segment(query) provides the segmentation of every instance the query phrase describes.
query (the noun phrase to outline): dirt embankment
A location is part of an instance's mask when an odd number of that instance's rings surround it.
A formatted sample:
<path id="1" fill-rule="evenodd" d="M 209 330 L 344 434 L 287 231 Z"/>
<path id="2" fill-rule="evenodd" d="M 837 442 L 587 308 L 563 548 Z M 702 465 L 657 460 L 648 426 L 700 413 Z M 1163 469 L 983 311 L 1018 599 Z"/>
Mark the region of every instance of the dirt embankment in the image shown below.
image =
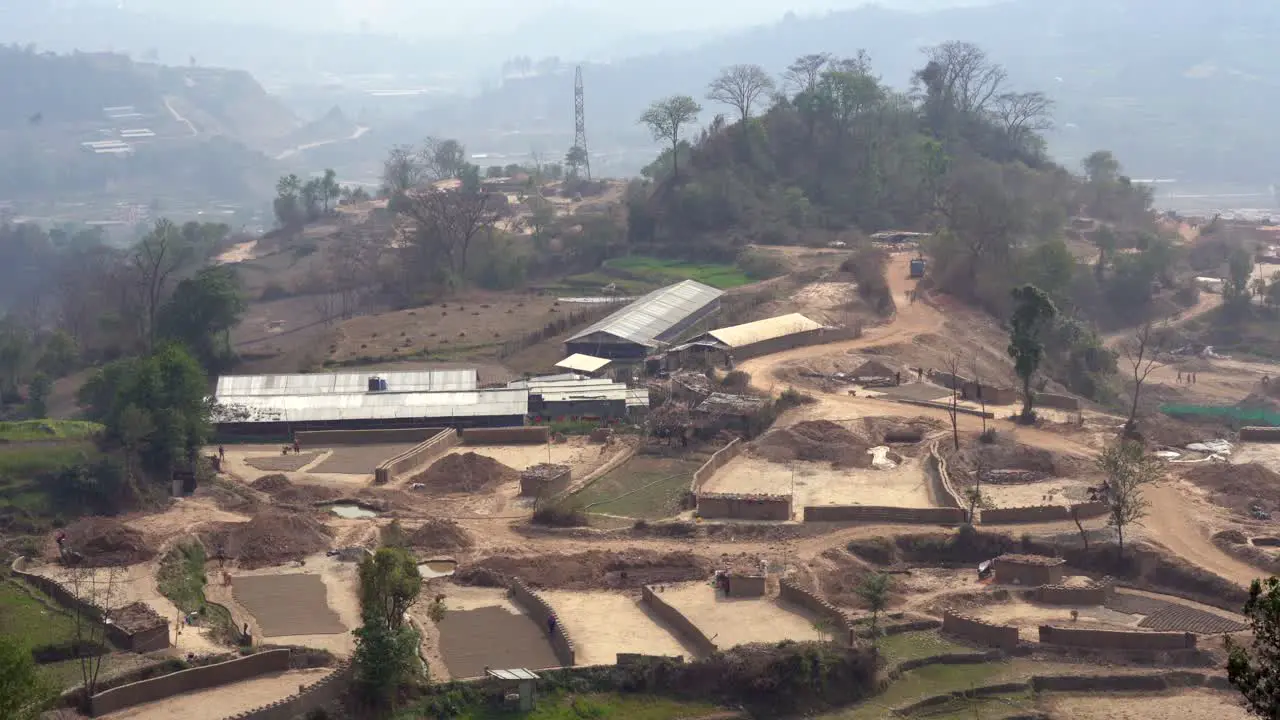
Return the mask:
<path id="1" fill-rule="evenodd" d="M 430 519 L 422 525 L 407 532 L 406 541 L 409 546 L 416 549 L 448 551 L 472 548 L 475 543 L 470 534 L 453 520 L 443 519 Z"/>
<path id="2" fill-rule="evenodd" d="M 411 483 L 421 483 L 427 492 L 439 493 L 472 492 L 487 489 L 500 484 L 519 480 L 519 472 L 492 458 L 472 452 L 447 455 L 435 462 L 423 472 L 412 478 Z"/>
<path id="3" fill-rule="evenodd" d="M 616 589 L 635 589 L 644 585 L 682 582 L 707 578 L 712 573 L 712 563 L 689 552 L 661 553 L 647 550 L 607 551 L 595 550 L 569 555 L 550 554 L 520 557 L 491 557 L 459 568 L 453 577 L 455 581 L 464 584 L 483 583 L 484 569 L 520 578 L 531 586 L 571 590 Z"/>
<path id="4" fill-rule="evenodd" d="M 1184 472 L 1184 477 L 1197 486 L 1210 492 L 1213 504 L 1228 508 L 1247 517 L 1250 512 L 1250 505 L 1257 503 L 1262 509 L 1272 513 L 1280 512 L 1280 474 L 1258 463 L 1232 465 L 1225 463 L 1204 463 L 1192 467 Z"/>
<path id="5" fill-rule="evenodd" d="M 1083 476 L 1097 474 L 1097 469 L 1089 459 L 1035 447 L 1019 443 L 1006 436 L 997 436 L 995 442 L 987 443 L 981 442 L 977 434 L 964 432 L 960 451 L 955 451 L 950 443 L 945 446 L 948 466 L 956 470 L 971 474 L 976 471 L 981 472 L 983 481 L 992 483 L 1011 482 L 1031 482 L 1044 479 Z"/>
<path id="6" fill-rule="evenodd" d="M 78 556 L 77 561 L 81 566 L 90 567 L 125 566 L 148 561 L 156 555 L 154 547 L 143 534 L 112 518 L 88 517 L 71 524 L 65 528 L 64 547 Z"/>
<path id="7" fill-rule="evenodd" d="M 323 525 L 306 515 L 276 511 L 268 511 L 257 515 L 246 523 L 230 523 L 217 525 L 202 534 L 202 539 L 211 557 L 235 560 L 243 568 L 254 568 L 299 561 L 309 555 L 329 549 L 331 540 L 330 533 Z"/>
<path id="8" fill-rule="evenodd" d="M 323 502 L 341 497 L 343 493 L 337 489 L 321 486 L 293 484 L 284 474 L 263 475 L 250 484 L 251 488 L 267 493 L 275 503 L 293 505 L 308 505 L 318 502 Z"/>
<path id="9" fill-rule="evenodd" d="M 756 453 L 769 461 L 783 463 L 795 460 L 833 463 L 837 468 L 863 468 L 871 466 L 872 456 L 867 452 L 871 447 L 889 445 L 909 453 L 909 447 L 920 444 L 926 436 L 942 427 L 940 422 L 930 418 L 870 417 L 854 423 L 852 429 L 828 420 L 809 420 L 786 427 L 770 430 L 752 445 Z"/>

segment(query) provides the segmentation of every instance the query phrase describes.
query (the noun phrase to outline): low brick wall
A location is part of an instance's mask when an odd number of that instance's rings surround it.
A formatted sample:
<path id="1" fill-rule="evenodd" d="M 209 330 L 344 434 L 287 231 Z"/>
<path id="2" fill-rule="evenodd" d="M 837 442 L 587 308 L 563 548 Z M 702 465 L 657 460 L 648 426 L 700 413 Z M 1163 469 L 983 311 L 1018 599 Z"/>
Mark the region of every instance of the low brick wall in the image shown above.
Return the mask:
<path id="1" fill-rule="evenodd" d="M 1159 651 L 1193 649 L 1197 647 L 1197 638 L 1194 633 L 1182 632 L 1151 632 L 1087 629 L 1080 629 L 1041 625 L 1038 630 L 1041 643 L 1107 650 L 1150 650 Z"/>
<path id="2" fill-rule="evenodd" d="M 1086 502 L 1072 506 L 1054 505 L 1011 508 L 999 508 L 985 509 L 978 513 L 980 523 L 985 524 L 1009 524 L 1064 521 L 1072 519 L 1072 509 L 1074 508 L 1080 519 L 1096 518 L 1108 513 L 1108 506 L 1100 502 Z"/>
<path id="3" fill-rule="evenodd" d="M 217 664 L 185 670 L 151 679 L 125 685 L 94 695 L 90 700 L 91 714 L 95 717 L 139 704 L 153 702 L 180 694 L 190 693 L 241 681 L 270 673 L 287 671 L 290 665 L 290 651 L 286 649 L 267 651 Z"/>
<path id="4" fill-rule="evenodd" d="M 339 666 L 331 673 L 312 685 L 304 687 L 296 694 L 259 708 L 232 716 L 226 720 L 291 720 L 328 706 L 343 698 L 349 690 L 353 670 L 347 663 Z"/>
<path id="5" fill-rule="evenodd" d="M 496 445 L 517 444 L 544 444 L 550 441 L 550 428 L 546 426 L 528 426 L 526 427 L 491 428 L 475 428 L 465 429 L 461 431 L 462 444 L 467 445 L 477 445 L 492 444 Z"/>
<path id="6" fill-rule="evenodd" d="M 695 494 L 699 493 L 703 485 L 715 472 L 741 453 L 744 449 L 745 445 L 740 438 L 736 438 L 711 456 L 699 469 L 694 472 L 690 487 L 690 491 Z"/>
<path id="7" fill-rule="evenodd" d="M 437 429 L 436 434 L 429 439 L 375 467 L 375 484 L 385 484 L 396 481 L 405 475 L 427 464 L 460 443 L 457 431 L 452 428 Z"/>
<path id="8" fill-rule="evenodd" d="M 1074 397 L 1063 395 L 1047 393 L 1034 393 L 1034 404 L 1041 407 L 1073 411 L 1077 411 L 1081 408 L 1079 399 Z"/>
<path id="9" fill-rule="evenodd" d="M 788 579 L 782 579 L 779 583 L 779 598 L 784 601 L 798 606 L 828 622 L 832 627 L 832 637 L 842 644 L 852 644 L 851 624 L 845 614 L 829 602 L 823 599 Z"/>
<path id="10" fill-rule="evenodd" d="M 426 441 L 442 429 L 437 427 L 421 427 L 419 428 L 401 428 L 358 430 L 336 430 L 302 431 L 294 433 L 294 438 L 303 449 L 310 449 L 346 445 L 368 445 L 418 443 Z"/>
<path id="11" fill-rule="evenodd" d="M 1241 441 L 1262 442 L 1280 442 L 1280 427 L 1245 426 L 1241 428 L 1239 432 L 1239 438 Z"/>
<path id="12" fill-rule="evenodd" d="M 766 578 L 762 575 L 745 575 L 732 573 L 727 576 L 727 595 L 731 597 L 760 597 L 766 594 Z"/>
<path id="13" fill-rule="evenodd" d="M 804 522 L 874 522 L 943 525 L 956 525 L 965 523 L 966 512 L 959 508 L 912 508 L 869 506 L 805 506 L 803 516 Z"/>
<path id="14" fill-rule="evenodd" d="M 697 499 L 697 512 L 701 518 L 721 518 L 786 521 L 792 518 L 791 496 L 771 495 L 703 494 L 698 494 Z"/>
<path id="15" fill-rule="evenodd" d="M 520 482 L 521 486 L 520 492 L 521 496 L 542 497 L 549 497 L 558 495 L 567 489 L 573 480 L 570 466 L 564 465 L 558 465 L 559 470 L 553 474 L 541 475 L 533 473 L 528 469 L 521 474 Z"/>
<path id="16" fill-rule="evenodd" d="M 13 574 L 52 599 L 61 607 L 97 620 L 103 617 L 102 609 L 78 598 L 56 581 L 37 574 L 26 571 L 28 560 L 19 556 L 11 564 L 10 569 Z M 105 633 L 110 642 L 122 649 L 140 653 L 150 652 L 171 647 L 170 625 L 165 619 L 162 624 L 149 628 L 131 633 L 114 624 L 106 624 Z"/>
<path id="17" fill-rule="evenodd" d="M 1007 651 L 1012 651 L 1017 647 L 1019 640 L 1018 628 L 1013 626 L 998 625 L 948 611 L 944 612 L 942 631 L 981 645 L 998 648 Z"/>
<path id="18" fill-rule="evenodd" d="M 1048 604 L 1065 605 L 1104 605 L 1114 592 L 1114 586 L 1110 583 L 1095 583 L 1089 586 L 1077 587 L 1061 585 L 1043 585 L 1036 588 L 1031 594 L 1036 601 Z"/>
<path id="19" fill-rule="evenodd" d="M 717 650 L 716 645 L 693 623 L 675 608 L 661 599 L 660 594 L 653 590 L 651 586 L 643 586 L 642 591 L 642 602 L 672 628 L 699 656 L 704 657 L 714 654 Z"/>
<path id="20" fill-rule="evenodd" d="M 508 588 L 513 598 L 546 633 L 548 626 L 548 619 L 555 615 L 554 610 L 543 598 L 517 578 L 506 578 Z M 550 641 L 557 658 L 564 667 L 572 667 L 575 663 L 575 652 L 573 643 L 568 635 L 563 622 L 557 621 L 554 630 L 549 633 Z"/>

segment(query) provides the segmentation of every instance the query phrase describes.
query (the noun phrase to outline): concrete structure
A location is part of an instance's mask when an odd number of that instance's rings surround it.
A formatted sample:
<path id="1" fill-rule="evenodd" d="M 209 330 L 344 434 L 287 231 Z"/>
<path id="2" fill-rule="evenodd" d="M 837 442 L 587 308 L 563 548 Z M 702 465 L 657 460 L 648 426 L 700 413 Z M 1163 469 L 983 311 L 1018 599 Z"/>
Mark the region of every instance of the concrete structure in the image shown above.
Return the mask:
<path id="1" fill-rule="evenodd" d="M 700 518 L 723 518 L 786 521 L 791 519 L 791 507 L 792 497 L 788 495 L 764 495 L 716 494 L 702 493 L 697 496 L 697 511 Z"/>
<path id="2" fill-rule="evenodd" d="M 561 493 L 569 486 L 572 477 L 570 466 L 564 465 L 542 463 L 525 469 L 521 474 L 520 480 L 521 484 L 520 494 L 524 496 L 541 497 L 548 497 Z"/>
<path id="3" fill-rule="evenodd" d="M 994 565 L 995 583 L 1000 584 L 1014 584 L 1027 586 L 1060 585 L 1063 581 L 1065 560 L 1035 555 L 1004 554 L 996 558 Z"/>
<path id="4" fill-rule="evenodd" d="M 760 597 L 766 594 L 766 577 L 762 574 L 750 574 L 735 572 L 729 572 L 724 577 L 724 590 L 727 597 Z"/>
<path id="5" fill-rule="evenodd" d="M 571 337 L 565 343 L 566 352 L 613 360 L 638 361 L 675 340 L 697 323 L 718 311 L 723 292 L 693 280 L 686 280 L 649 293 Z"/>

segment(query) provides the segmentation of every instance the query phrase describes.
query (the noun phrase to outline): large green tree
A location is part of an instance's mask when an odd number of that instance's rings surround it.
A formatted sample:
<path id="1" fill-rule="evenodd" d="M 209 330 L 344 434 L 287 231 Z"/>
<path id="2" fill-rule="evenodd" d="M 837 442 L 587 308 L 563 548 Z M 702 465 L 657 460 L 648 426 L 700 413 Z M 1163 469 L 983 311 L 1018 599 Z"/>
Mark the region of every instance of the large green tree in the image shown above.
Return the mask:
<path id="1" fill-rule="evenodd" d="M 672 155 L 672 177 L 677 180 L 679 176 L 678 156 L 683 129 L 695 121 L 702 108 L 692 97 L 685 95 L 675 95 L 653 102 L 640 118 L 640 122 L 648 127 L 655 141 L 669 143 Z"/>
<path id="2" fill-rule="evenodd" d="M 30 649 L 20 644 L 15 636 L 0 634 L 0 720 L 35 720 L 50 707 L 57 694 L 56 690 L 40 672 L 34 663 Z"/>
<path id="3" fill-rule="evenodd" d="M 398 688 L 410 680 L 420 668 L 417 656 L 418 634 L 405 620 L 405 615 L 418 599 L 423 583 L 414 558 L 401 547 L 382 547 L 361 563 L 359 570 L 359 590 L 363 624 L 355 632 L 357 647 L 354 656 L 357 688 L 368 703 L 384 706 L 392 704 Z"/>
<path id="4" fill-rule="evenodd" d="M 230 332 L 239 322 L 246 308 L 235 269 L 228 266 L 215 266 L 203 269 L 194 276 L 181 281 L 172 296 L 161 309 L 158 320 L 160 336 L 181 342 L 191 349 L 206 368 L 212 371 L 218 371 L 231 360 Z"/>
<path id="5" fill-rule="evenodd" d="M 1251 584 L 1249 596 L 1243 610 L 1250 624 L 1252 639 L 1248 646 L 1235 642 L 1229 636 L 1226 641 L 1229 657 L 1227 668 L 1229 681 L 1243 696 L 1251 713 L 1262 718 L 1280 718 L 1280 579 L 1272 576 L 1265 579 L 1255 579 Z"/>
<path id="6" fill-rule="evenodd" d="M 1039 368 L 1044 356 L 1043 337 L 1057 315 L 1056 306 L 1046 293 L 1033 285 L 1026 285 L 1012 290 L 1014 309 L 1010 324 L 1010 342 L 1007 349 L 1008 354 L 1014 361 L 1015 371 L 1022 382 L 1023 400 L 1021 419 L 1025 422 L 1034 421 L 1032 379 Z"/>

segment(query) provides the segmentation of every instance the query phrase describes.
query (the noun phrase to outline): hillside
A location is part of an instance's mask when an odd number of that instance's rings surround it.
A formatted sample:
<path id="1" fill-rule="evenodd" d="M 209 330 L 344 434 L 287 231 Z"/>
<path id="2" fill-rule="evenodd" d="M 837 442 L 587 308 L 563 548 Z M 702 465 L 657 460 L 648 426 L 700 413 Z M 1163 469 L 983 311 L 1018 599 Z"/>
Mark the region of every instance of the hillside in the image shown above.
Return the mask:
<path id="1" fill-rule="evenodd" d="M 52 54 L 14 47 L 0 48 L 0 82 L 6 89 L 6 101 L 0 111 L 0 197 L 15 199 L 109 193 L 115 196 L 220 198 L 232 200 L 259 197 L 274 174 L 269 160 L 258 152 L 296 129 L 298 122 L 291 112 L 268 94 L 247 72 L 198 67 L 180 68 L 134 62 L 124 56 L 105 53 Z"/>
<path id="2" fill-rule="evenodd" d="M 1279 149 L 1265 119 L 1274 114 L 1276 79 L 1270 71 L 1269 37 L 1280 29 L 1280 5 L 1236 0 L 1207 4 L 1193 0 L 1110 2 L 1094 0 L 1048 5 L 1038 0 L 1010 0 L 1001 4 L 909 14 L 872 6 L 816 18 L 793 18 L 682 52 L 667 53 L 585 68 L 588 123 L 596 150 L 642 147 L 648 140 L 636 121 L 650 98 L 678 91 L 702 98 L 707 83 L 720 68 L 735 63 L 757 63 L 776 76 L 800 54 L 826 50 L 845 57 L 865 48 L 884 82 L 903 90 L 920 64 L 920 48 L 953 39 L 978 44 L 1007 69 L 1011 83 L 1043 89 L 1056 103 L 1057 130 L 1047 136 L 1052 154 L 1071 167 L 1096 148 L 1108 148 L 1124 158 L 1134 177 L 1176 178 L 1183 183 L 1270 183 L 1276 176 L 1266 160 Z M 572 73 L 513 79 L 468 103 L 434 110 L 432 117 L 458 133 L 501 128 L 520 119 L 526 132 L 572 130 Z M 726 108 L 708 106 L 703 121 Z"/>

